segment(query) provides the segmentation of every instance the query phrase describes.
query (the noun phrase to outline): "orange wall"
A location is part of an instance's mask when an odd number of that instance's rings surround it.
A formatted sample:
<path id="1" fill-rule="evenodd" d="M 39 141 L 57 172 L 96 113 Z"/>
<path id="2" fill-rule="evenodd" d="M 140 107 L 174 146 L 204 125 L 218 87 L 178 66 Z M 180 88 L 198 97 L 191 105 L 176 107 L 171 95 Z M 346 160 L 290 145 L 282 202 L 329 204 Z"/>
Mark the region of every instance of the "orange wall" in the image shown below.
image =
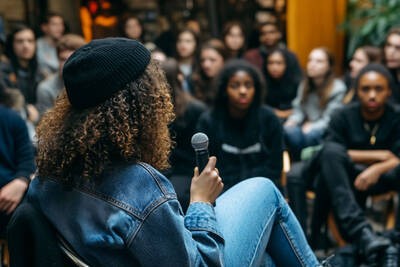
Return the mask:
<path id="1" fill-rule="evenodd" d="M 287 39 L 288 47 L 297 54 L 302 67 L 305 67 L 309 53 L 314 47 L 323 46 L 327 47 L 335 54 L 337 74 L 342 74 L 342 70 L 344 50 L 344 35 L 338 28 L 345 16 L 347 0 L 287 0 Z"/>

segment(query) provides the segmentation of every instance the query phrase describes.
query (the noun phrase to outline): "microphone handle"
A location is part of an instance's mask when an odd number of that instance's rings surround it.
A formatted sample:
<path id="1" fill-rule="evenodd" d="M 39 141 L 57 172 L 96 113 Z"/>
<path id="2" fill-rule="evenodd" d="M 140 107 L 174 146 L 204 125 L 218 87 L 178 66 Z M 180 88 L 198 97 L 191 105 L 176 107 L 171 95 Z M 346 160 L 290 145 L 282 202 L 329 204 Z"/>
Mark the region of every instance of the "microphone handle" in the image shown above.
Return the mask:
<path id="1" fill-rule="evenodd" d="M 196 153 L 196 164 L 199 170 L 199 174 L 201 173 L 207 164 L 209 159 L 209 157 L 208 150 L 206 149 L 204 150 L 197 150 Z"/>

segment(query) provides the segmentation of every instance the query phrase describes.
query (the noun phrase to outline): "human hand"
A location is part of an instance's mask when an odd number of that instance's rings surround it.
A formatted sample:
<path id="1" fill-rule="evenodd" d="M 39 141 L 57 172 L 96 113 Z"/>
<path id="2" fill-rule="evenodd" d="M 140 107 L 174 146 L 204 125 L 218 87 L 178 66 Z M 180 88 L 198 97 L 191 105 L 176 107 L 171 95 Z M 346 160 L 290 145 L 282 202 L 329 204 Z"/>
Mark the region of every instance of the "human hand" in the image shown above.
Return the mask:
<path id="1" fill-rule="evenodd" d="M 303 133 L 309 133 L 311 131 L 312 127 L 311 128 L 312 124 L 310 122 L 306 122 L 302 125 L 302 129 Z"/>
<path id="2" fill-rule="evenodd" d="M 27 116 L 30 122 L 36 123 L 39 119 L 39 113 L 37 109 L 34 105 L 30 104 L 27 104 L 26 106 L 27 112 Z"/>
<path id="3" fill-rule="evenodd" d="M 279 118 L 285 119 L 289 117 L 292 113 L 292 112 L 291 108 L 290 110 L 286 110 L 274 109 L 275 115 Z"/>
<path id="4" fill-rule="evenodd" d="M 354 183 L 355 188 L 361 191 L 365 191 L 371 186 L 377 183 L 381 175 L 381 174 L 378 170 L 374 165 L 371 165 L 358 175 L 355 180 Z"/>
<path id="5" fill-rule="evenodd" d="M 28 183 L 25 181 L 21 179 L 15 179 L 10 182 L 1 188 L 0 193 L 0 211 L 4 212 L 8 214 L 12 213 L 14 210 L 18 205 L 22 199 L 22 198 L 28 187 Z"/>
<path id="6" fill-rule="evenodd" d="M 297 123 L 293 121 L 288 120 L 284 123 L 284 127 L 290 127 L 288 128 L 293 127 L 297 125 Z"/>
<path id="7" fill-rule="evenodd" d="M 194 176 L 192 179 L 190 193 L 190 202 L 206 202 L 211 204 L 215 202 L 216 199 L 221 192 L 223 188 L 223 183 L 217 168 L 215 168 L 216 162 L 216 157 L 210 157 L 208 162 L 204 169 L 200 175 L 197 166 L 194 171 Z"/>

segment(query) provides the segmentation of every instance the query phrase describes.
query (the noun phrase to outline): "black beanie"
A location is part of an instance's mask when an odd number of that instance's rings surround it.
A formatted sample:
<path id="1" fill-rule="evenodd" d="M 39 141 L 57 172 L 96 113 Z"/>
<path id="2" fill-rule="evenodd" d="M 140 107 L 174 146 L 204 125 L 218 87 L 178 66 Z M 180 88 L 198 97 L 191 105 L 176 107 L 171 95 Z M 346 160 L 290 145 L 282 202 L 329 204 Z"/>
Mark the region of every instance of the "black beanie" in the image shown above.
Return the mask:
<path id="1" fill-rule="evenodd" d="M 133 81 L 142 75 L 150 61 L 151 55 L 149 51 L 139 42 L 135 40 L 124 38 L 107 38 L 94 40 L 75 51 L 67 60 L 63 68 L 63 78 L 69 100 L 72 106 L 81 109 L 95 106 L 105 101 L 118 91 L 123 89 L 129 82 Z"/>

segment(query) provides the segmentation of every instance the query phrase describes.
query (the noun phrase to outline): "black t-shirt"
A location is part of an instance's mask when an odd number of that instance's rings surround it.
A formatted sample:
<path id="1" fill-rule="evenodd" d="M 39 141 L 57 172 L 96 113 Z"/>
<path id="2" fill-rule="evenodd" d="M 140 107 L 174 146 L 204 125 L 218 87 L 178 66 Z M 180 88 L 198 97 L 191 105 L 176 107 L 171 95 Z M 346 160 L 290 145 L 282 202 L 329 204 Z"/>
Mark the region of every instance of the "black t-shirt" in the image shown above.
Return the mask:
<path id="1" fill-rule="evenodd" d="M 325 140 L 343 144 L 347 149 L 364 150 L 377 150 L 382 149 L 391 151 L 400 157 L 400 114 L 390 105 L 386 105 L 384 114 L 379 120 L 372 122 L 368 122 L 364 120 L 361 114 L 361 108 L 360 103 L 354 103 L 344 107 L 333 114 L 329 125 L 327 131 Z M 375 135 L 374 142 L 371 142 L 372 135 Z"/>

